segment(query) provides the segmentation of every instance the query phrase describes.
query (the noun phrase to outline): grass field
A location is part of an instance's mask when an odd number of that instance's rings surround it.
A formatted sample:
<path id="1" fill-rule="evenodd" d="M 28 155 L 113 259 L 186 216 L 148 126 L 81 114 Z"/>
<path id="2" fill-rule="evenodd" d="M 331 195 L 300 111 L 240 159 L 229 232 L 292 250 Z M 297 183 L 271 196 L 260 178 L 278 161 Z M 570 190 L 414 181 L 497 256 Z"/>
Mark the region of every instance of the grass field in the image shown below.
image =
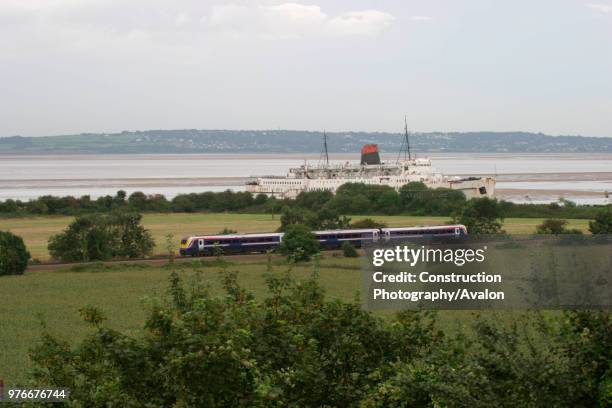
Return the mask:
<path id="1" fill-rule="evenodd" d="M 170 271 L 169 267 L 153 267 L 142 265 L 115 265 L 111 267 L 99 265 L 50 272 L 33 272 L 18 276 L 0 277 L 0 377 L 8 385 L 24 381 L 30 366 L 28 351 L 40 338 L 42 329 L 40 321 L 44 321 L 50 332 L 74 343 L 91 332 L 79 316 L 78 310 L 85 305 L 93 305 L 104 311 L 109 320 L 109 326 L 122 331 L 129 332 L 142 327 L 147 304 L 145 297 L 165 295 Z M 360 258 L 338 258 L 326 254 L 321 263 L 320 280 L 331 296 L 347 300 L 354 299 L 360 288 Z M 239 281 L 258 296 L 265 294 L 265 273 L 268 261 L 263 259 L 257 262 L 231 263 L 226 270 L 239 270 Z M 201 268 L 203 279 L 210 285 L 212 294 L 220 292 L 219 274 L 222 269 L 214 264 L 215 260 L 205 260 Z M 307 277 L 313 270 L 312 264 L 304 264 L 293 269 L 292 273 L 299 278 Z M 194 272 L 191 264 L 181 263 L 176 266 L 186 280 Z M 282 259 L 275 258 L 272 273 L 283 273 L 288 268 Z"/>
<path id="2" fill-rule="evenodd" d="M 8 385 L 23 382 L 30 367 L 27 350 L 40 338 L 41 328 L 40 321 L 44 321 L 50 331 L 74 342 L 86 336 L 90 329 L 83 323 L 78 313 L 79 308 L 89 304 L 98 307 L 106 313 L 111 327 L 126 332 L 141 328 L 145 316 L 146 296 L 165 295 L 169 268 L 140 265 L 117 265 L 112 267 L 94 265 L 51 272 L 29 272 L 22 276 L 0 277 L 0 377 Z M 144 216 L 144 225 L 151 230 L 158 245 L 156 253 L 163 253 L 164 235 L 173 233 L 176 238 L 193 233 L 216 233 L 226 227 L 242 232 L 274 231 L 279 225 L 278 216 L 274 219 L 269 215 L 227 214 L 149 214 Z M 48 259 L 46 243 L 49 236 L 61 231 L 71 221 L 71 217 L 0 218 L 0 229 L 9 230 L 23 237 L 34 258 Z M 331 296 L 347 300 L 354 299 L 360 288 L 360 260 L 334 257 L 327 252 L 321 264 L 320 281 Z M 240 282 L 259 296 L 264 295 L 266 262 L 243 261 L 230 265 L 230 270 L 240 270 Z M 374 216 L 376 220 L 383 221 L 391 226 L 436 224 L 448 222 L 444 217 Z M 510 234 L 533 233 L 540 219 L 507 219 L 504 227 Z M 213 293 L 219 293 L 218 267 L 209 260 L 203 263 L 203 277 L 210 285 Z M 441 312 L 441 320 L 446 327 L 461 325 L 467 321 L 468 312 Z M 307 264 L 294 268 L 295 277 L 306 277 L 312 270 L 312 265 Z M 587 231 L 587 220 L 570 220 L 570 227 Z M 279 258 L 275 263 L 275 272 L 285 271 L 287 267 Z M 191 274 L 190 264 L 179 264 L 184 276 Z M 365 217 L 352 217 L 356 220 Z"/>
<path id="3" fill-rule="evenodd" d="M 280 224 L 278 214 L 273 218 L 268 214 L 249 214 L 203 213 L 191 214 L 173 213 L 171 214 L 146 214 L 143 218 L 144 225 L 151 231 L 157 244 L 154 253 L 158 254 L 165 253 L 164 243 L 166 234 L 173 234 L 177 242 L 183 236 L 194 234 L 214 234 L 226 228 L 236 230 L 241 233 L 252 232 L 268 232 L 276 230 Z M 0 230 L 9 230 L 23 238 L 33 258 L 45 261 L 49 259 L 47 248 L 47 241 L 51 235 L 61 232 L 71 221 L 73 217 L 47 217 L 7 218 L 0 218 Z M 385 216 L 370 216 L 379 221 L 384 221 L 390 226 L 424 225 L 443 224 L 450 220 L 445 217 Z M 504 227 L 507 232 L 513 234 L 526 234 L 535 232 L 535 228 L 543 219 L 519 218 L 505 219 Z M 588 220 L 569 220 L 569 228 L 577 228 L 588 232 Z M 352 220 L 359 220 L 367 216 L 352 216 Z"/>

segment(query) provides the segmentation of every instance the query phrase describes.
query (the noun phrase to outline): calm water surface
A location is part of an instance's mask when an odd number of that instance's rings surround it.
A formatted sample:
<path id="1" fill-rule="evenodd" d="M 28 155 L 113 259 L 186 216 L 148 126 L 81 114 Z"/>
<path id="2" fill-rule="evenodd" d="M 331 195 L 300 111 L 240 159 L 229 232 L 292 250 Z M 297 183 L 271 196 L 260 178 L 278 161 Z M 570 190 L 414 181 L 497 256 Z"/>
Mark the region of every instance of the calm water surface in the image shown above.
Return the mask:
<path id="1" fill-rule="evenodd" d="M 285 175 L 288 168 L 302 165 L 306 159 L 311 164 L 317 164 L 319 155 L 290 154 L 242 155 L 217 154 L 201 155 L 100 155 L 0 156 L 0 201 L 8 198 L 25 200 L 47 194 L 80 196 L 88 194 L 94 197 L 115 193 L 119 188 L 129 192 L 142 191 L 149 194 L 158 193 L 171 197 L 179 193 L 209 191 L 221 191 L 225 189 L 244 190 L 244 183 L 248 177 L 256 175 Z M 605 191 L 612 191 L 612 155 L 600 154 L 539 154 L 535 155 L 499 154 L 443 154 L 436 153 L 427 155 L 437 170 L 450 175 L 497 175 L 499 191 L 508 190 L 507 198 L 517 201 L 555 201 L 561 194 L 580 202 L 606 202 Z M 334 164 L 359 160 L 357 155 L 337 154 L 332 156 Z M 390 155 L 382 159 L 395 160 L 396 155 Z"/>

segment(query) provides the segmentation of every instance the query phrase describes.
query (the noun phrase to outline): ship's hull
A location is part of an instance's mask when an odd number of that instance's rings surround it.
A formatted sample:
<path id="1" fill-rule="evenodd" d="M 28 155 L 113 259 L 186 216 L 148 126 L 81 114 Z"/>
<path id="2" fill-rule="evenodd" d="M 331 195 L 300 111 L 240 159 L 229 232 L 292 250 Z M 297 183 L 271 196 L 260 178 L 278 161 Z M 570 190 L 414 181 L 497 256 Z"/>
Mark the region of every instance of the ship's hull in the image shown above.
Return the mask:
<path id="1" fill-rule="evenodd" d="M 371 185 L 382 185 L 389 186 L 398 191 L 404 185 L 410 182 L 423 182 L 428 188 L 447 188 L 462 191 L 468 199 L 480 197 L 493 197 L 495 193 L 495 179 L 490 177 L 458 179 L 454 180 L 438 177 L 429 180 L 417 175 L 400 175 L 396 176 L 380 176 L 364 178 L 357 177 L 349 179 L 345 178 L 319 179 L 297 178 L 262 177 L 247 185 L 247 191 L 256 194 L 264 194 L 272 197 L 295 199 L 302 191 L 329 191 L 335 194 L 340 186 L 347 183 L 361 183 Z"/>

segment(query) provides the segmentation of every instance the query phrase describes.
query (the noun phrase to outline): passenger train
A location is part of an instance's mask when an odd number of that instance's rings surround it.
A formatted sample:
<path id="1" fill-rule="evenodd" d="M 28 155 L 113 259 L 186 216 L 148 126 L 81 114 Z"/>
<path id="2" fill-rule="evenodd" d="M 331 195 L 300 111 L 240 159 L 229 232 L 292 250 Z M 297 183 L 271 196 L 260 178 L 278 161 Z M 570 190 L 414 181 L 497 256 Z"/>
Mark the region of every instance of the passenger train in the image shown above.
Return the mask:
<path id="1" fill-rule="evenodd" d="M 317 231 L 312 232 L 320 243 L 322 249 L 339 249 L 343 242 L 349 242 L 355 247 L 361 247 L 363 243 L 388 242 L 425 237 L 447 237 L 467 235 L 467 230 L 464 225 L 456 224 L 457 225 L 400 227 L 390 228 L 358 229 L 352 229 Z M 224 254 L 259 253 L 275 249 L 282 241 L 284 233 L 262 233 L 256 234 L 212 235 L 191 236 L 182 238 L 179 251 L 181 256 L 203 256 L 212 255 L 220 251 Z"/>

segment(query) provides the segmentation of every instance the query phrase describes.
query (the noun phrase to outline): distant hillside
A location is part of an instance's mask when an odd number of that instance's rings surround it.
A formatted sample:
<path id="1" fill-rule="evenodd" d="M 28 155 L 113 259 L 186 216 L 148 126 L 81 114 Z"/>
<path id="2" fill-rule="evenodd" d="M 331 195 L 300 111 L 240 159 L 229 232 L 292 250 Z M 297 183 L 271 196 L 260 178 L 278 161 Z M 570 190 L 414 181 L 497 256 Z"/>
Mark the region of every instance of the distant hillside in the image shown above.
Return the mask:
<path id="1" fill-rule="evenodd" d="M 294 152 L 298 153 L 317 152 L 321 151 L 322 133 L 316 132 L 282 130 L 262 131 L 208 130 L 152 130 L 111 134 L 88 134 L 41 137 L 23 137 L 19 136 L 0 138 L 0 154 L 80 153 L 115 154 L 154 153 L 282 153 Z M 411 135 L 411 147 L 417 152 L 612 152 L 612 138 L 603 138 L 572 136 L 557 136 L 520 132 L 487 132 L 449 133 L 431 132 Z M 402 140 L 402 134 L 365 132 L 328 132 L 328 143 L 330 152 L 357 152 L 364 143 L 377 143 L 385 152 L 398 151 Z"/>

